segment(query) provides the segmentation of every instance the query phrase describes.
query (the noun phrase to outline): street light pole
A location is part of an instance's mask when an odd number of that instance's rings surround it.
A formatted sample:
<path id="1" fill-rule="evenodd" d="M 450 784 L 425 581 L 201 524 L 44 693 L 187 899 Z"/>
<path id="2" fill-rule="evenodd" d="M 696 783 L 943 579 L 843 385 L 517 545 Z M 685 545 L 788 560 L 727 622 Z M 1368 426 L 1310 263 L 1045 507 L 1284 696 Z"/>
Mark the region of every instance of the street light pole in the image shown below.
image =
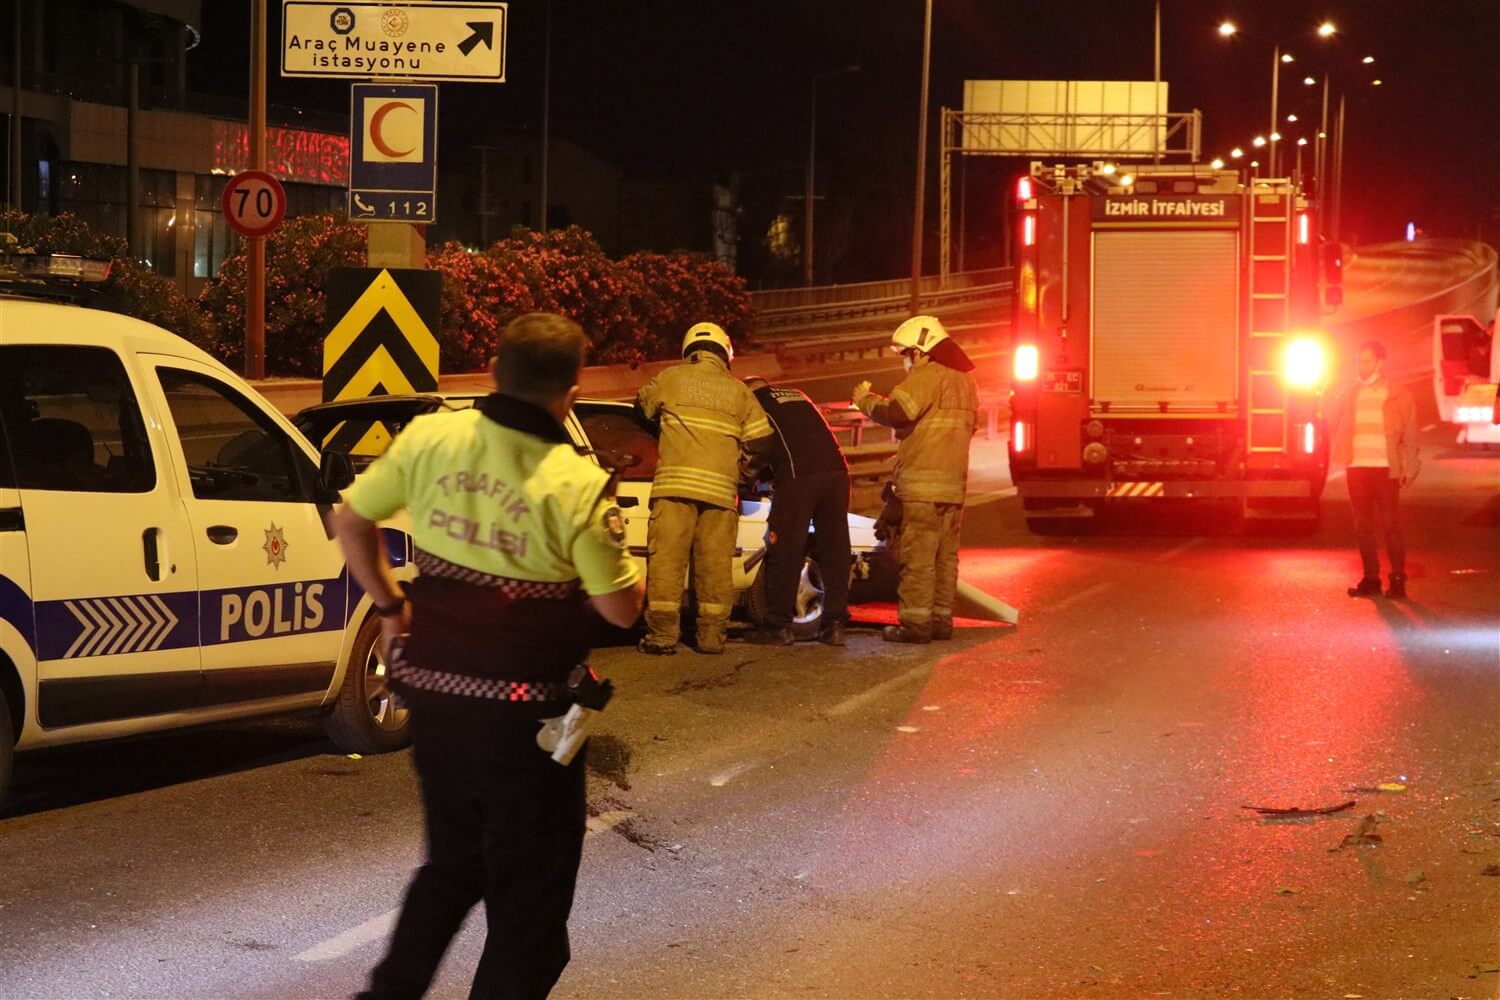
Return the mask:
<path id="1" fill-rule="evenodd" d="M 540 165 L 540 210 L 539 231 L 545 236 L 548 231 L 550 119 L 550 63 L 552 12 L 551 0 L 547 0 L 544 39 L 544 97 Z"/>
<path id="2" fill-rule="evenodd" d="M 1270 147 L 1269 176 L 1276 177 L 1277 159 L 1278 149 L 1276 136 L 1278 132 L 1278 108 L 1279 80 L 1281 61 L 1281 54 L 1278 42 L 1273 48 L 1273 69 L 1271 99 L 1271 113 L 1270 128 L 1267 137 Z"/>
<path id="3" fill-rule="evenodd" d="M 925 10 L 916 169 L 914 217 L 912 240 L 912 266 L 910 300 L 910 314 L 915 315 L 920 312 L 925 176 L 925 162 L 930 58 L 933 0 L 926 0 Z"/>
<path id="4" fill-rule="evenodd" d="M 1341 207 L 1346 95 L 1341 93 L 1334 140 L 1333 195 L 1332 218 L 1331 217 L 1333 241 L 1339 242 L 1341 233 Z"/>
<path id="5" fill-rule="evenodd" d="M 817 98 L 817 87 L 819 76 L 815 74 L 812 79 L 810 104 L 808 160 L 806 170 L 804 200 L 803 282 L 805 287 L 811 287 L 814 283 L 814 216 Z"/>
<path id="6" fill-rule="evenodd" d="M 265 170 L 266 35 L 266 0 L 251 0 L 250 89 L 248 141 L 251 170 Z M 246 336 L 244 365 L 247 379 L 265 378 L 265 237 L 247 237 L 248 262 L 246 286 Z M 128 209 L 134 214 L 138 209 L 133 203 Z"/>

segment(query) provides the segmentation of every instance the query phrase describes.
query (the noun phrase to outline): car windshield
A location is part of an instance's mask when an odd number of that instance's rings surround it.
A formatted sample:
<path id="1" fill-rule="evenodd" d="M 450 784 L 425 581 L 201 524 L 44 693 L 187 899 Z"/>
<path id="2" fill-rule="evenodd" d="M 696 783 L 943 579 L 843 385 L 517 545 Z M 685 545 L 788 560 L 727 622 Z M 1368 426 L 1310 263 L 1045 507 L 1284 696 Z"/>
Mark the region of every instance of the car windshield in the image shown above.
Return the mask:
<path id="1" fill-rule="evenodd" d="M 468 409 L 481 397 L 440 397 L 427 396 L 385 400 L 365 399 L 314 406 L 299 412 L 294 419 L 296 426 L 321 450 L 338 451 L 349 455 L 356 469 L 361 471 L 383 453 L 397 434 L 418 416 L 444 409 Z"/>

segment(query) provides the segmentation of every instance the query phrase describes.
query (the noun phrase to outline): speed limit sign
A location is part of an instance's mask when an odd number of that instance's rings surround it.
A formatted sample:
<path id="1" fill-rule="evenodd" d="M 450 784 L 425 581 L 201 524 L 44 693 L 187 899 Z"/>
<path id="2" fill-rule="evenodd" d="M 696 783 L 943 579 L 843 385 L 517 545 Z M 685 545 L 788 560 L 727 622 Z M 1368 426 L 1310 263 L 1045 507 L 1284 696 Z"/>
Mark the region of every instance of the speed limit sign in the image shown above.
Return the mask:
<path id="1" fill-rule="evenodd" d="M 228 224 L 240 234 L 247 237 L 262 237 L 271 233 L 284 219 L 286 208 L 286 194 L 281 184 L 274 176 L 262 171 L 248 170 L 235 174 L 226 184 L 221 200 L 221 208 Z"/>

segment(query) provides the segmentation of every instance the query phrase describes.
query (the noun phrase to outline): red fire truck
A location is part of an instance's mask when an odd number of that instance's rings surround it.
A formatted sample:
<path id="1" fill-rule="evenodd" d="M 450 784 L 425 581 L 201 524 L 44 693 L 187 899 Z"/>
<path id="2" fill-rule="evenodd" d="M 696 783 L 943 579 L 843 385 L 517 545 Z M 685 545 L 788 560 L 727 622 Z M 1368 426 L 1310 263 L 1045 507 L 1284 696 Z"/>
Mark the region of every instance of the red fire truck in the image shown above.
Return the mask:
<path id="1" fill-rule="evenodd" d="M 1327 470 L 1328 441 L 1319 404 L 1329 368 L 1328 348 L 1316 327 L 1320 312 L 1317 228 L 1308 201 L 1289 179 L 1242 181 L 1235 170 L 1195 166 L 1034 165 L 1017 183 L 1012 413 L 1009 458 L 1030 528 L 1042 532 L 1117 503 L 1140 504 L 1178 497 L 1239 504 L 1246 516 L 1316 523 Z"/>

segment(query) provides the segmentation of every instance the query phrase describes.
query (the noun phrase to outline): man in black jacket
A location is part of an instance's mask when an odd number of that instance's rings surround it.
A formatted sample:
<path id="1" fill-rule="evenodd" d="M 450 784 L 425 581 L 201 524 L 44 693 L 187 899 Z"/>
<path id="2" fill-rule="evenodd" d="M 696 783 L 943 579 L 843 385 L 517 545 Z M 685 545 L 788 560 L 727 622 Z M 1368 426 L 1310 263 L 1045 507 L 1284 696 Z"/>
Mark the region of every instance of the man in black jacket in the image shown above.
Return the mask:
<path id="1" fill-rule="evenodd" d="M 768 609 L 766 624 L 749 634 L 749 642 L 768 645 L 791 645 L 795 639 L 791 627 L 794 618 L 802 568 L 808 552 L 808 531 L 811 522 L 824 589 L 823 623 L 817 640 L 836 647 L 844 644 L 851 560 L 848 519 L 849 479 L 847 463 L 837 440 L 817 406 L 804 393 L 792 388 L 771 386 L 764 378 L 750 377 L 745 380 L 768 416 L 774 432 L 768 463 L 775 492 L 768 523 L 765 587 Z"/>

